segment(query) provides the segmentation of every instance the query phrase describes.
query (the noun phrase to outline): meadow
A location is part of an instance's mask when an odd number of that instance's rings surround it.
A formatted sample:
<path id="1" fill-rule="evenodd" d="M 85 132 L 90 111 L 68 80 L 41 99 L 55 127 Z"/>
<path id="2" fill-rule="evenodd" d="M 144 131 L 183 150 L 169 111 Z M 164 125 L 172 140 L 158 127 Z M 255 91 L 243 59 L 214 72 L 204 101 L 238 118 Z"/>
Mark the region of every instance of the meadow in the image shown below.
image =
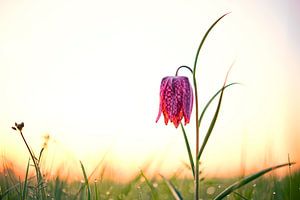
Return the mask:
<path id="1" fill-rule="evenodd" d="M 88 180 L 88 184 L 85 184 L 83 173 L 81 181 L 69 181 L 60 177 L 58 173 L 57 176 L 50 179 L 45 178 L 39 187 L 36 183 L 34 175 L 28 175 L 27 181 L 19 177 L 12 168 L 4 168 L 0 175 L 0 200 L 22 199 L 26 199 L 30 200 L 39 199 L 36 195 L 36 191 L 43 188 L 46 195 L 44 199 L 51 200 L 79 200 L 92 199 L 97 200 L 101 199 L 110 200 L 133 199 L 141 200 L 156 199 L 175 199 L 170 189 L 165 181 L 158 175 L 148 179 L 143 172 L 139 173 L 129 181 L 125 183 L 119 183 L 116 181 L 111 181 L 103 177 L 105 171 L 105 167 L 98 176 Z M 257 200 L 263 199 L 270 200 L 296 200 L 300 199 L 300 171 L 297 171 L 281 178 L 272 174 L 260 178 L 235 191 L 223 199 L 236 200 L 250 199 Z M 230 178 L 217 179 L 211 178 L 205 179 L 200 182 L 200 199 L 206 200 L 213 199 L 228 186 L 236 181 L 242 179 L 242 177 Z M 177 170 L 169 179 L 181 193 L 183 199 L 193 199 L 194 191 L 193 179 L 183 178 L 180 174 L 182 170 Z"/>
<path id="2" fill-rule="evenodd" d="M 227 78 L 232 66 L 229 69 L 222 86 L 211 98 L 202 110 L 199 109 L 198 102 L 198 95 L 196 75 L 196 70 L 199 53 L 209 33 L 222 18 L 230 13 L 226 13 L 219 18 L 209 27 L 197 49 L 193 68 L 186 66 L 182 66 L 178 67 L 174 76 L 166 76 L 161 80 L 159 112 L 156 121 L 157 122 L 163 115 L 166 126 L 169 121 L 177 128 L 181 129 L 183 134 L 189 162 L 171 176 L 165 177 L 159 173 L 151 177 L 147 172 L 147 168 L 141 170 L 129 181 L 125 183 L 119 182 L 117 177 L 111 172 L 110 177 L 115 177 L 111 179 L 106 178 L 107 167 L 102 166 L 100 174 L 87 174 L 83 163 L 79 161 L 81 168 L 81 180 L 73 180 L 71 174 L 64 178 L 64 176 L 58 173 L 53 176 L 48 176 L 51 172 L 44 170 L 42 160 L 45 148 L 43 147 L 40 152 L 34 152 L 27 141 L 23 134 L 24 123 L 15 123 L 12 129 L 18 133 L 22 139 L 30 159 L 24 165 L 26 170 L 25 175 L 21 177 L 14 167 L 13 162 L 8 162 L 3 157 L 0 175 L 0 200 L 8 200 L 13 199 L 26 200 L 75 200 L 82 199 L 93 200 L 105 199 L 109 200 L 134 199 L 144 200 L 151 199 L 157 200 L 164 199 L 174 199 L 179 200 L 188 199 L 203 200 L 212 199 L 216 200 L 227 199 L 233 200 L 244 199 L 248 200 L 253 199 L 275 199 L 300 200 L 300 171 L 292 170 L 293 165 L 297 163 L 291 161 L 288 154 L 288 162 L 265 168 L 253 173 L 233 178 L 207 178 L 203 176 L 200 167 L 202 160 L 202 155 L 216 124 L 220 110 L 225 89 L 235 85 L 241 85 L 237 82 L 227 83 Z M 218 101 L 215 111 L 207 129 L 203 142 L 199 138 L 201 123 L 208 108 L 214 100 Z M 193 106 L 195 107 L 195 148 L 192 154 L 191 146 L 184 126 L 190 122 Z M 192 80 L 192 84 L 190 84 L 188 77 L 178 75 L 180 69 L 185 69 L 191 72 Z M 285 176 L 277 176 L 275 172 L 278 168 L 284 168 L 287 172 Z M 189 171 L 192 178 L 187 178 L 181 174 L 185 171 Z"/>

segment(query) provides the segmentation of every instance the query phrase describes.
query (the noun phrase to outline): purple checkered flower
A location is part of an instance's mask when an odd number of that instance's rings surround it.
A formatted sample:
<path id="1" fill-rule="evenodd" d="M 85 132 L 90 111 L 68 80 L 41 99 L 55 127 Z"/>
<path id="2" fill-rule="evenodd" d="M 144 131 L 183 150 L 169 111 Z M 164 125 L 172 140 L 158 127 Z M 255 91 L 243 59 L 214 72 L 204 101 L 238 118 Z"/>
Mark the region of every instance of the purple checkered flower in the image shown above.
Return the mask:
<path id="1" fill-rule="evenodd" d="M 184 116 L 185 125 L 189 123 L 191 115 L 193 103 L 193 91 L 191 86 L 187 77 L 183 76 L 167 76 L 162 79 L 160 89 L 160 101 L 159 112 L 157 117 L 156 122 L 158 121 L 162 112 L 164 116 L 164 121 L 167 126 L 169 120 L 174 124 L 176 128 L 177 128 L 181 121 Z"/>

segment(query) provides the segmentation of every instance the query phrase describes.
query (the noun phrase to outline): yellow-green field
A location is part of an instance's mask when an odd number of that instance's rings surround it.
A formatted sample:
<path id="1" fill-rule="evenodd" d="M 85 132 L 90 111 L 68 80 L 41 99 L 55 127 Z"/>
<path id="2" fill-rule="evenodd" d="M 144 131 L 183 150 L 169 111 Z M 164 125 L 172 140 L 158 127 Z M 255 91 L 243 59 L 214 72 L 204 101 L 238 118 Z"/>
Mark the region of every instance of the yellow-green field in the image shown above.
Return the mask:
<path id="1" fill-rule="evenodd" d="M 137 199 L 141 200 L 154 199 L 174 199 L 165 181 L 158 175 L 151 179 L 145 179 L 142 174 L 139 174 L 127 183 L 119 183 L 107 180 L 100 175 L 95 179 L 89 180 L 90 194 L 90 199 L 98 200 L 99 199 L 115 200 L 122 199 Z M 260 199 L 296 200 L 300 199 L 300 173 L 299 171 L 283 178 L 279 178 L 271 175 L 266 177 L 262 177 L 248 184 L 242 188 L 237 190 L 224 199 L 233 199 L 231 200 L 247 199 L 262 200 Z M 24 179 L 19 179 L 11 169 L 6 168 L 0 175 L 0 200 L 25 199 L 31 200 L 39 198 L 36 196 L 37 188 L 35 177 L 29 177 L 27 183 L 24 183 Z M 88 190 L 84 181 L 71 182 L 58 178 L 49 180 L 45 180 L 42 184 L 45 191 L 47 200 L 71 200 L 88 199 Z M 238 178 L 233 179 L 206 179 L 200 182 L 200 195 L 201 199 L 212 199 L 229 185 L 238 180 Z M 194 188 L 192 179 L 184 179 L 178 178 L 178 174 L 174 174 L 169 180 L 175 185 L 177 189 L 181 192 L 183 199 L 193 199 Z"/>

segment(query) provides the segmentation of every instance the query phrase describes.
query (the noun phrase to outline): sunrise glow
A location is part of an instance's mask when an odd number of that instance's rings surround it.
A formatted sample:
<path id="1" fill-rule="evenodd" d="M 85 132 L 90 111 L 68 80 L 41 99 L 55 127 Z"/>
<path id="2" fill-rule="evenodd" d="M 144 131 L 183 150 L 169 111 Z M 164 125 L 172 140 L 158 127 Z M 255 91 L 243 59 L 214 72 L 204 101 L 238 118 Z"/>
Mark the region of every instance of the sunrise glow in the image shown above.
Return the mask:
<path id="1" fill-rule="evenodd" d="M 229 89 L 225 93 L 220 116 L 204 153 L 201 167 L 207 176 L 221 176 L 241 173 L 242 168 L 247 171 L 286 162 L 288 153 L 294 161 L 300 161 L 299 146 L 296 141 L 300 141 L 299 108 L 300 39 L 296 32 L 297 17 L 282 1 L 276 5 L 263 3 L 259 1 L 212 1 L 208 3 L 204 1 L 139 1 L 135 0 L 123 1 L 69 1 L 65 0 L 25 1 L 0 1 L 0 151 L 2 156 L 16 165 L 24 173 L 29 156 L 19 135 L 10 128 L 16 122 L 25 122 L 24 134 L 35 152 L 39 152 L 47 135 L 50 137 L 43 161 L 46 169 L 54 173 L 63 170 L 65 174 L 73 173 L 80 179 L 80 160 L 84 163 L 89 173 L 99 166 L 98 172 L 105 165 L 120 175 L 119 179 L 127 179 L 144 167 L 149 166 L 149 173 L 172 173 L 183 166 L 188 160 L 181 130 L 174 128 L 173 124 L 165 126 L 162 118 L 157 124 L 155 120 L 159 109 L 159 89 L 162 77 L 173 76 L 180 65 L 192 66 L 197 48 L 202 37 L 211 23 L 224 13 L 231 12 L 212 32 L 201 51 L 197 71 L 199 99 L 201 108 L 217 90 L 221 88 L 227 72 L 231 64 L 235 62 L 227 81 L 242 83 Z M 212 117 L 216 103 L 209 110 L 200 133 L 201 142 Z M 186 128 L 192 146 L 194 146 L 194 110 L 190 122 Z M 179 74 L 192 78 L 189 71 L 182 70 Z"/>

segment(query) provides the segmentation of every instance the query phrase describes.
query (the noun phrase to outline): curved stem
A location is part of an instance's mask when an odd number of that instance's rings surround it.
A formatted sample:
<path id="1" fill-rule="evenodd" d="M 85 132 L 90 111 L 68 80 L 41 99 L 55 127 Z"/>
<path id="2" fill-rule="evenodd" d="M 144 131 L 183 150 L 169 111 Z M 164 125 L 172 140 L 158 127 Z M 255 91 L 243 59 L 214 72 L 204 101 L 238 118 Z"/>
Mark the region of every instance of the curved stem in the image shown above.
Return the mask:
<path id="1" fill-rule="evenodd" d="M 193 75 L 193 70 L 191 68 L 187 66 L 181 66 L 179 67 L 178 67 L 176 71 L 175 76 L 178 76 L 178 73 L 181 68 L 184 68 L 188 69 Z"/>

